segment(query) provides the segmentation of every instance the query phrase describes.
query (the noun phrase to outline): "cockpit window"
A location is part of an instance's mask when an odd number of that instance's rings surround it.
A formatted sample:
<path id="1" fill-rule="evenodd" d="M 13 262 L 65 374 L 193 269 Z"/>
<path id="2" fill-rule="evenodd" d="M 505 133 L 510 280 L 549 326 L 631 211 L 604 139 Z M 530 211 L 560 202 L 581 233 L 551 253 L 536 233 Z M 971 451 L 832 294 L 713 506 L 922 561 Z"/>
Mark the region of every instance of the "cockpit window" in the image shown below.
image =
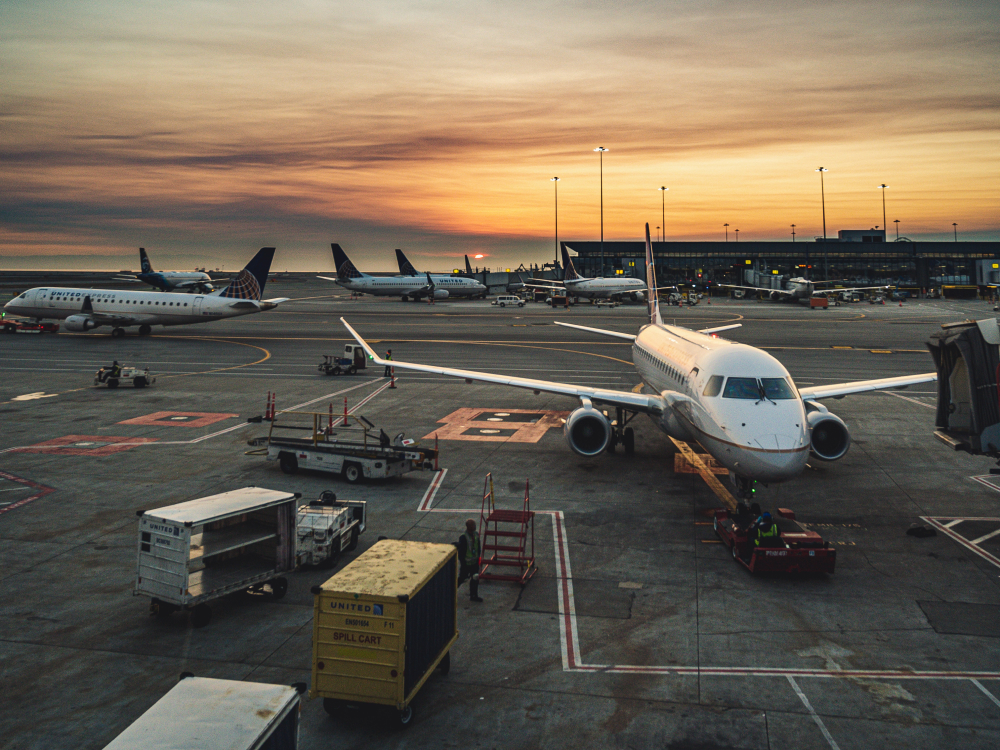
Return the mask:
<path id="1" fill-rule="evenodd" d="M 726 382 L 723 394 L 723 398 L 760 400 L 761 396 L 756 378 L 733 377 L 729 377 Z"/>
<path id="2" fill-rule="evenodd" d="M 772 400 L 787 400 L 796 398 L 795 393 L 785 378 L 761 378 L 761 382 L 767 397 Z"/>
<path id="3" fill-rule="evenodd" d="M 717 397 L 721 391 L 724 378 L 718 375 L 713 375 L 709 380 L 703 392 L 703 396 L 710 397 Z"/>

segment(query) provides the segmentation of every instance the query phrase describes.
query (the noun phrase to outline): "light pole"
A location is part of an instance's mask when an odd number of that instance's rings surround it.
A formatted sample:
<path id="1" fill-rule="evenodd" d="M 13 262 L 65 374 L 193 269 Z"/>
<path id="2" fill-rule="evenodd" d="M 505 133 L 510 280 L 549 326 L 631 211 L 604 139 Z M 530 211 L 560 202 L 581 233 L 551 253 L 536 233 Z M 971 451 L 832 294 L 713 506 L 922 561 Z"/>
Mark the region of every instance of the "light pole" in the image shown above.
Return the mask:
<path id="1" fill-rule="evenodd" d="M 740 230 L 738 228 L 736 229 L 735 230 L 735 240 L 738 245 L 738 240 L 739 234 L 738 234 Z"/>
<path id="2" fill-rule="evenodd" d="M 661 227 L 659 226 L 656 227 L 657 231 L 657 239 L 659 243 L 660 241 L 660 233 Z"/>
<path id="3" fill-rule="evenodd" d="M 604 273 L 604 252 L 603 213 L 603 153 L 610 149 L 600 146 L 593 150 L 600 154 L 600 212 L 601 234 L 601 265 L 600 276 L 603 277 Z"/>
<path id="4" fill-rule="evenodd" d="M 792 231 L 791 233 L 792 237 L 792 241 L 794 244 L 796 234 L 795 229 L 796 225 L 791 223 L 791 227 Z"/>
<path id="5" fill-rule="evenodd" d="M 824 251 L 824 267 L 825 279 L 829 280 L 828 261 L 828 254 L 826 246 L 827 232 L 825 214 L 825 196 L 824 173 L 828 171 L 825 167 L 821 167 L 815 170 L 820 173 L 821 179 L 821 191 L 822 211 L 823 229 Z"/>
<path id="6" fill-rule="evenodd" d="M 957 222 L 953 222 L 952 227 L 953 225 L 954 231 L 954 240 L 957 244 Z"/>
<path id="7" fill-rule="evenodd" d="M 896 239 L 898 242 L 899 238 L 899 224 L 900 220 L 896 219 L 898 220 L 894 220 L 895 227 L 896 231 Z"/>
<path id="8" fill-rule="evenodd" d="M 726 242 L 728 242 L 728 229 L 729 223 L 726 223 L 723 225 L 726 229 Z"/>
<path id="9" fill-rule="evenodd" d="M 560 179 L 559 177 L 554 177 L 549 180 L 554 183 L 555 193 L 555 260 L 556 268 L 558 268 L 559 262 L 558 231 L 558 186 L 557 184 Z"/>
<path id="10" fill-rule="evenodd" d="M 889 186 L 883 183 L 876 187 L 882 191 L 883 213 L 883 229 L 887 230 L 886 214 L 885 197 L 885 190 L 889 188 Z"/>
<path id="11" fill-rule="evenodd" d="M 665 192 L 670 189 L 666 187 L 662 186 L 658 189 L 661 193 L 661 217 L 662 229 L 663 233 L 661 242 L 665 242 Z"/>

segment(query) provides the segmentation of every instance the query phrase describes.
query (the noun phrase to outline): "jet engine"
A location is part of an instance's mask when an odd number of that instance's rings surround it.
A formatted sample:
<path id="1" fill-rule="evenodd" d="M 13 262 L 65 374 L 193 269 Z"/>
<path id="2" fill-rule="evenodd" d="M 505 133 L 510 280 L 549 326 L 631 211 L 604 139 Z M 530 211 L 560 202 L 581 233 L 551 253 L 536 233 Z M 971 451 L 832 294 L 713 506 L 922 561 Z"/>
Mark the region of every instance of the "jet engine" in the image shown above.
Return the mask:
<path id="1" fill-rule="evenodd" d="M 566 420 L 564 427 L 564 434 L 571 449 L 577 454 L 587 457 L 598 455 L 606 449 L 611 439 L 611 426 L 605 415 L 592 406 L 587 405 L 573 411 Z"/>
<path id="2" fill-rule="evenodd" d="M 448 298 L 449 294 L 448 290 L 444 289 L 435 289 L 433 292 L 433 298 L 436 300 L 442 300 Z"/>
<path id="3" fill-rule="evenodd" d="M 772 291 L 769 295 L 771 301 L 780 301 L 782 297 L 781 293 L 777 291 Z"/>
<path id="4" fill-rule="evenodd" d="M 826 461 L 834 461 L 843 457 L 847 452 L 850 446 L 850 433 L 845 423 L 838 417 L 830 412 L 824 407 L 810 403 L 807 418 L 811 434 L 810 454 L 817 458 Z"/>
<path id="5" fill-rule="evenodd" d="M 636 291 L 638 292 L 633 292 L 630 296 L 631 301 L 640 303 L 645 301 L 646 299 L 644 292 L 640 291 Z"/>
<path id="6" fill-rule="evenodd" d="M 66 318 L 63 325 L 64 329 L 71 332 L 85 332 L 96 328 L 99 324 L 87 315 L 74 315 Z"/>

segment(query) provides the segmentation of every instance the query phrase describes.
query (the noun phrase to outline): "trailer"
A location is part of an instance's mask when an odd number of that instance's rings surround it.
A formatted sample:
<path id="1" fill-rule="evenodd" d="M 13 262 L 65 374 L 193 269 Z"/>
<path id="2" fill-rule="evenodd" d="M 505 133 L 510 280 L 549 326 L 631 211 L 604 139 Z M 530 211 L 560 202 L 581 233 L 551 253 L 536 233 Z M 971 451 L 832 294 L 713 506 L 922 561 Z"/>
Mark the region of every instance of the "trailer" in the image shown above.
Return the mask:
<path id="1" fill-rule="evenodd" d="M 29 334 L 58 333 L 59 329 L 59 324 L 48 322 L 38 322 L 23 320 L 2 320 L 2 332 L 10 334 Z"/>
<path id="2" fill-rule="evenodd" d="M 323 361 L 319 364 L 317 369 L 327 375 L 338 375 L 342 374 L 354 375 L 360 370 L 366 369 L 367 361 L 365 352 L 361 346 L 349 343 L 345 348 L 343 355 L 323 355 Z"/>
<path id="3" fill-rule="evenodd" d="M 301 694 L 306 690 L 303 682 L 290 686 L 196 677 L 185 672 L 178 683 L 107 746 L 104 750 L 192 750 L 196 748 L 222 748 L 232 750 L 297 750 Z"/>
<path id="4" fill-rule="evenodd" d="M 338 501 L 334 493 L 328 490 L 321 493 L 319 499 L 299 507 L 296 514 L 296 558 L 297 566 L 329 567 L 335 564 L 341 552 L 356 550 L 359 537 L 366 529 L 366 501 L 360 500 Z"/>
<path id="5" fill-rule="evenodd" d="M 274 599 L 281 599 L 287 591 L 287 581 L 281 574 L 295 569 L 295 529 L 296 501 L 302 495 L 255 487 L 248 487 L 158 509 L 138 512 L 139 522 L 137 573 L 134 595 L 151 596 L 150 613 L 166 618 L 175 611 L 188 610 L 194 627 L 206 626 L 212 617 L 208 602 L 236 592 L 267 593 Z"/>
<path id="6" fill-rule="evenodd" d="M 726 509 L 716 509 L 713 521 L 714 530 L 723 543 L 729 548 L 734 559 L 752 573 L 773 572 L 796 573 L 833 573 L 836 561 L 836 550 L 818 534 L 796 521 L 794 511 L 780 507 L 772 520 L 779 528 L 779 537 L 772 547 L 755 546 L 748 533 L 752 518 L 751 514 L 737 515 Z"/>
<path id="7" fill-rule="evenodd" d="M 325 711 L 334 716 L 345 706 L 378 705 L 394 708 L 400 726 L 409 726 L 413 717 L 412 700 L 437 668 L 445 675 L 450 671 L 450 650 L 457 639 L 457 550 L 454 545 L 392 540 L 381 540 L 321 586 L 313 587 L 314 603 L 313 663 L 311 698 L 322 698 Z"/>
<path id="8" fill-rule="evenodd" d="M 438 453 L 437 449 L 418 447 L 414 440 L 406 440 L 401 432 L 393 440 L 362 416 L 338 415 L 309 412 L 281 412 L 272 418 L 268 436 L 250 439 L 247 444 L 255 450 L 247 451 L 247 455 L 264 455 L 268 461 L 277 461 L 285 474 L 294 474 L 302 468 L 341 475 L 351 485 L 367 479 L 383 479 L 422 469 L 434 469 Z M 353 418 L 354 425 L 347 424 Z"/>

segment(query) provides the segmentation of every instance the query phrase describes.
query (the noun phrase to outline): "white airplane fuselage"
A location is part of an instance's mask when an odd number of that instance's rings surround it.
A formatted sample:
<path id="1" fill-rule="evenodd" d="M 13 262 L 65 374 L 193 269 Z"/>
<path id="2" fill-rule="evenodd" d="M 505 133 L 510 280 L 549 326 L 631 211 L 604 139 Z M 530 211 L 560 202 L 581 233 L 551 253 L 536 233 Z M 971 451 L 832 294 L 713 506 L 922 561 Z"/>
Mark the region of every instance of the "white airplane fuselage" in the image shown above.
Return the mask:
<path id="1" fill-rule="evenodd" d="M 638 334 L 633 346 L 633 361 L 642 380 L 655 394 L 663 394 L 669 404 L 658 420 L 653 417 L 663 431 L 677 439 L 697 441 L 721 464 L 733 472 L 765 482 L 778 482 L 790 479 L 801 473 L 809 456 L 810 438 L 805 406 L 788 372 L 774 357 L 756 348 L 673 326 L 645 325 Z M 714 396 L 708 385 L 712 377 L 754 379 L 774 383 L 774 379 L 783 379 L 789 386 L 784 398 L 762 398 L 756 393 L 719 388 Z M 670 393 L 680 393 L 682 398 L 671 397 Z"/>
<path id="2" fill-rule="evenodd" d="M 584 298 L 607 298 L 622 295 L 629 295 L 637 293 L 643 293 L 643 299 L 647 286 L 641 279 L 635 278 L 624 277 L 620 278 L 592 278 L 564 281 L 567 293 Z"/>
<path id="3" fill-rule="evenodd" d="M 199 323 L 259 312 L 276 307 L 274 303 L 216 296 L 173 293 L 69 288 L 43 288 L 31 289 L 7 303 L 4 309 L 11 314 L 38 319 L 53 319 L 62 320 L 83 314 L 82 309 L 85 299 L 89 296 L 94 313 L 99 315 L 136 317 L 135 324 L 160 325 L 166 326 Z"/>
<path id="4" fill-rule="evenodd" d="M 377 296 L 401 296 L 408 295 L 424 290 L 428 286 L 426 276 L 386 277 L 362 276 L 357 278 L 345 279 L 338 279 L 336 283 L 349 290 Z M 473 279 L 461 277 L 431 275 L 437 290 L 446 290 L 449 296 L 472 296 L 486 293 L 486 287 Z"/>

